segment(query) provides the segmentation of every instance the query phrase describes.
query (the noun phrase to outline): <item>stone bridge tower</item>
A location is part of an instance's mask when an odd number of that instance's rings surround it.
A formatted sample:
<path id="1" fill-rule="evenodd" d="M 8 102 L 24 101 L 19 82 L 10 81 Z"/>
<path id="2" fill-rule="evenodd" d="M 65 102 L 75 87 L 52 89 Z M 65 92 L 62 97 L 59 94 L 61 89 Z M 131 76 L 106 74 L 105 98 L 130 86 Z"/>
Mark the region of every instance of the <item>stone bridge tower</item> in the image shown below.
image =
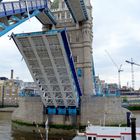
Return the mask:
<path id="1" fill-rule="evenodd" d="M 68 37 L 71 48 L 74 61 L 77 72 L 78 77 L 83 95 L 87 96 L 88 95 L 93 95 L 94 93 L 93 73 L 92 59 L 92 42 L 93 38 L 92 25 L 92 9 L 91 5 L 90 0 L 85 0 L 85 5 L 86 5 L 89 18 L 89 20 L 85 21 L 78 22 L 75 24 L 69 11 L 64 1 L 65 0 L 55 0 L 52 2 L 50 2 L 50 8 L 53 13 L 55 16 L 57 21 L 57 25 L 54 27 L 52 27 L 50 28 L 59 29 L 66 28 L 68 33 Z M 49 27 L 43 26 L 43 30 L 48 30 Z"/>

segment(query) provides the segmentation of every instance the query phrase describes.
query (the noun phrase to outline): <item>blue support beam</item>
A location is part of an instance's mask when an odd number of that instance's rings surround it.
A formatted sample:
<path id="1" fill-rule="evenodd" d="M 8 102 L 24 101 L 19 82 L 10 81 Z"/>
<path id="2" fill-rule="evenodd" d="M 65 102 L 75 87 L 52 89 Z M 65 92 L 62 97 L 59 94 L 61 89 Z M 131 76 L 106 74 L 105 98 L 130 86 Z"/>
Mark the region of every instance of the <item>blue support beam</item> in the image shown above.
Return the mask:
<path id="1" fill-rule="evenodd" d="M 0 22 L 0 26 L 4 27 L 4 30 L 0 31 L 0 36 L 2 36 L 17 26 L 29 19 L 29 17 L 25 17 L 27 18 L 21 19 L 14 24 L 7 26 L 1 23 Z M 37 15 L 37 13 L 38 15 L 40 11 L 37 10 L 33 12 L 30 16 L 30 18 Z"/>
<path id="2" fill-rule="evenodd" d="M 59 116 L 60 115 L 65 115 L 66 113 L 66 108 L 59 108 L 61 107 L 57 108 Z"/>
<path id="3" fill-rule="evenodd" d="M 55 115 L 56 113 L 56 108 L 48 107 L 47 110 L 49 115 Z"/>
<path id="4" fill-rule="evenodd" d="M 70 12 L 75 23 L 79 23 L 77 22 L 82 21 L 88 20 L 88 15 L 87 10 L 85 5 L 84 0 L 74 0 L 76 1 L 72 0 L 65 0 L 65 2 Z M 78 18 L 81 17 L 83 18 Z M 75 5 L 76 3 L 76 7 Z"/>
<path id="5" fill-rule="evenodd" d="M 79 108 L 73 107 L 67 107 L 69 108 L 63 107 L 57 107 L 57 108 L 50 106 L 51 107 L 44 108 L 46 113 L 46 114 L 51 115 L 78 115 L 79 113 L 78 114 Z"/>
<path id="6" fill-rule="evenodd" d="M 46 9 L 45 12 L 46 14 L 50 19 L 55 26 L 57 23 L 55 17 L 49 9 Z"/>
<path id="7" fill-rule="evenodd" d="M 35 16 L 40 15 L 38 14 L 45 11 L 45 14 L 42 16 L 46 16 L 48 17 L 47 21 L 48 20 L 47 24 L 51 24 L 51 25 L 55 24 L 56 26 L 56 22 L 55 18 L 51 12 L 48 8 L 47 4 L 47 0 L 31 0 L 29 1 L 21 1 L 5 2 L 1 2 L 0 5 L 1 8 L 0 13 L 0 29 L 1 27 L 0 36 L 2 36 L 3 35 L 14 28 L 27 20 L 32 17 Z"/>
<path id="8" fill-rule="evenodd" d="M 67 56 L 71 70 L 75 84 L 78 92 L 79 96 L 82 96 L 82 94 L 81 90 L 77 76 L 74 65 L 72 54 L 70 50 L 68 41 L 66 33 L 66 30 L 62 30 L 64 31 L 61 31 L 61 34 L 62 38 L 66 53 L 67 53 Z"/>

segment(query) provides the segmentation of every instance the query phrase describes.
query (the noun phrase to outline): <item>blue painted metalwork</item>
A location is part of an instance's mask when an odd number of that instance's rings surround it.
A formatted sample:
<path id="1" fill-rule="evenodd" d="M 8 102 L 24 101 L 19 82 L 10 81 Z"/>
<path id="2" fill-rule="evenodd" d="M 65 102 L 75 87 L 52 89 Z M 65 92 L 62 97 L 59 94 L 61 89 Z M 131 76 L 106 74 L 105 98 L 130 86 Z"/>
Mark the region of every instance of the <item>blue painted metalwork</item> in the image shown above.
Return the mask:
<path id="1" fill-rule="evenodd" d="M 75 23 L 77 23 L 77 21 L 73 10 L 72 7 L 71 8 L 68 0 L 65 0 L 65 2 L 70 12 Z"/>
<path id="2" fill-rule="evenodd" d="M 4 35 L 6 33 L 20 24 L 27 20 L 28 20 L 28 15 L 24 15 L 27 13 L 27 6 L 28 4 L 28 8 L 30 17 L 36 16 L 40 11 L 38 10 L 41 10 L 43 8 L 47 8 L 47 4 L 46 2 L 48 1 L 44 0 L 36 0 L 34 2 L 33 4 L 32 1 L 28 1 L 28 3 L 27 3 L 24 1 L 7 2 L 4 2 L 0 3 L 0 21 L 3 17 L 4 19 L 0 22 L 8 20 L 6 25 L 4 23 L 0 23 L 0 26 L 3 30 L 0 31 L 0 36 Z M 22 14 L 20 15 L 21 19 L 17 18 L 20 16 L 16 17 L 16 14 Z M 31 15 L 30 13 L 31 10 Z M 35 2 L 36 1 L 36 4 Z"/>
<path id="3" fill-rule="evenodd" d="M 3 23 L 0 22 L 0 28 L 6 29 L 4 28 L 8 27 Z"/>
<path id="4" fill-rule="evenodd" d="M 3 35 L 17 26 L 29 19 L 27 16 L 26 18 L 25 18 L 21 20 L 20 20 L 14 24 L 8 26 L 4 25 L 2 26 L 5 27 L 4 30 L 0 31 L 0 36 L 2 36 Z M 31 17 L 35 16 L 35 15 L 39 14 L 40 11 L 37 10 L 33 12 L 30 16 Z"/>
<path id="5" fill-rule="evenodd" d="M 0 24 L 0 28 L 4 30 L 0 31 L 0 36 L 4 35 L 6 33 L 17 26 L 22 23 L 28 19 L 28 14 L 31 17 L 36 16 L 37 18 L 37 16 L 40 12 L 45 11 L 45 13 L 49 18 L 52 23 L 49 24 L 56 24 L 55 18 L 52 14 L 50 10 L 48 8 L 47 4 L 47 0 L 31 0 L 26 2 L 24 1 L 20 1 L 8 2 L 4 2 L 0 3 L 0 19 L 1 23 Z M 2 22 L 3 20 L 7 20 L 7 24 L 3 24 Z M 17 16 L 19 17 L 16 17 L 17 13 L 18 14 L 21 14 Z M 3 17 L 4 19 L 1 21 L 1 20 Z M 43 10 L 44 9 L 46 10 Z M 27 13 L 28 12 L 30 13 Z"/>
<path id="6" fill-rule="evenodd" d="M 67 107 L 69 108 L 63 107 L 58 107 L 56 108 L 52 106 L 48 107 L 43 108 L 45 109 L 45 113 L 51 115 L 77 115 L 78 114 L 79 108 L 73 107 Z"/>
<path id="7" fill-rule="evenodd" d="M 24 1 L 20 1 L 8 2 L 4 2 L 0 3 L 0 18 L 2 17 L 14 15 L 25 12 L 27 12 L 27 4 L 28 6 L 29 11 L 36 10 L 38 10 L 46 8 L 46 9 L 48 8 L 47 5 L 47 1 L 45 0 L 33 0 L 37 2 L 36 3 L 32 3 L 32 1 L 28 1 L 26 6 L 26 2 Z"/>
<path id="8" fill-rule="evenodd" d="M 85 5 L 84 0 L 80 0 L 80 4 L 82 8 L 83 13 L 86 19 L 87 20 L 88 20 L 88 16 Z"/>
<path id="9" fill-rule="evenodd" d="M 65 115 L 66 113 L 66 108 L 57 108 L 59 116 L 60 115 Z"/>
<path id="10" fill-rule="evenodd" d="M 78 77 L 82 77 L 82 70 L 83 69 L 79 68 L 78 67 L 77 72 Z"/>
<path id="11" fill-rule="evenodd" d="M 45 9 L 41 12 L 43 13 L 48 16 L 48 17 L 50 20 L 52 24 L 56 25 L 57 24 L 56 19 L 56 18 L 49 9 Z M 43 24 L 45 23 L 42 23 L 42 22 L 38 16 L 35 17 Z"/>
<path id="12" fill-rule="evenodd" d="M 48 114 L 51 115 L 55 115 L 56 113 L 56 108 L 48 107 L 47 110 Z"/>
<path id="13" fill-rule="evenodd" d="M 78 21 L 75 15 L 75 13 L 70 3 L 70 0 L 65 0 L 65 2 L 72 16 L 75 23 L 79 22 Z M 84 0 L 80 0 L 80 5 L 82 12 L 82 13 L 85 18 L 84 20 L 88 20 L 88 16 L 87 11 L 85 5 Z"/>
<path id="14" fill-rule="evenodd" d="M 71 51 L 70 50 L 68 41 L 66 33 L 66 30 L 62 30 L 64 31 L 61 31 L 61 34 L 63 42 L 67 56 L 71 70 L 74 81 L 78 92 L 79 96 L 82 96 L 82 94 L 79 83 L 76 73 L 73 60 Z"/>
<path id="15" fill-rule="evenodd" d="M 26 87 L 28 88 L 24 88 L 19 92 L 19 96 L 22 97 L 40 97 L 40 95 L 39 91 L 33 88 L 28 87 L 30 88 Z"/>
<path id="16" fill-rule="evenodd" d="M 57 31 L 62 31 L 60 30 L 51 30 L 47 32 L 45 31 L 36 32 L 28 33 L 24 33 L 16 34 L 13 36 L 22 37 L 31 36 L 36 35 L 34 36 L 39 35 L 45 34 L 48 35 L 55 35 L 59 32 Z"/>
<path id="17" fill-rule="evenodd" d="M 68 108 L 68 114 L 71 115 L 76 115 L 77 113 L 77 109 L 75 108 Z"/>
<path id="18" fill-rule="evenodd" d="M 46 15 L 50 18 L 54 25 L 56 25 L 57 24 L 55 18 L 55 17 L 49 9 L 46 9 L 45 11 Z"/>

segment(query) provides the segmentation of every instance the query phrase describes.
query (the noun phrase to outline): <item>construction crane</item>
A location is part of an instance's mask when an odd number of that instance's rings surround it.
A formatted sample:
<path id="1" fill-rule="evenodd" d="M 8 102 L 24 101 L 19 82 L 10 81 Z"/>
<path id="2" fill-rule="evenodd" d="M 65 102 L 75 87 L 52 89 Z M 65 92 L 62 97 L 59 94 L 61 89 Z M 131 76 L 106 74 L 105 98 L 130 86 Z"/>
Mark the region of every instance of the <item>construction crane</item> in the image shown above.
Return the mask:
<path id="1" fill-rule="evenodd" d="M 123 70 L 121 69 L 122 67 L 122 63 L 118 68 L 118 66 L 113 59 L 107 50 L 105 50 L 105 51 L 110 59 L 111 59 L 112 62 L 117 69 L 118 73 L 118 83 L 119 91 L 121 89 L 121 85 L 120 74 Z"/>
<path id="2" fill-rule="evenodd" d="M 131 61 L 126 60 L 125 62 L 131 64 L 131 72 L 132 84 L 132 88 L 134 91 L 135 86 L 134 88 L 135 83 L 134 78 L 134 72 L 133 65 L 140 66 L 140 64 L 138 64 L 134 62 L 133 63 L 133 58 L 131 58 Z"/>

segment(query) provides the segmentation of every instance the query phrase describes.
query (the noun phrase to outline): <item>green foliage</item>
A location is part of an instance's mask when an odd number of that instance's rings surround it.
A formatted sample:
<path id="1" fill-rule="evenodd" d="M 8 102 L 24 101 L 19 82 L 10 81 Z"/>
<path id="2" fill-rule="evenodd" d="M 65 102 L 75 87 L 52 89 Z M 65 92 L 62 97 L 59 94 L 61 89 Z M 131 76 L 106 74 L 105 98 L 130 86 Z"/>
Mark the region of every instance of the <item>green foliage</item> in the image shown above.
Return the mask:
<path id="1" fill-rule="evenodd" d="M 35 123 L 29 123 L 17 120 L 12 120 L 12 122 L 18 124 L 19 125 L 21 125 L 24 126 L 22 125 L 27 126 L 36 126 Z M 45 127 L 45 125 L 43 124 L 38 124 L 39 127 Z"/>
<path id="2" fill-rule="evenodd" d="M 84 132 L 86 128 L 86 126 L 80 126 L 79 128 L 79 132 Z"/>
<path id="3" fill-rule="evenodd" d="M 123 102 L 128 102 L 128 101 L 127 97 L 123 97 Z"/>
<path id="4" fill-rule="evenodd" d="M 140 106 L 136 105 L 138 106 L 128 106 L 127 109 L 132 111 L 133 110 L 140 110 Z"/>

